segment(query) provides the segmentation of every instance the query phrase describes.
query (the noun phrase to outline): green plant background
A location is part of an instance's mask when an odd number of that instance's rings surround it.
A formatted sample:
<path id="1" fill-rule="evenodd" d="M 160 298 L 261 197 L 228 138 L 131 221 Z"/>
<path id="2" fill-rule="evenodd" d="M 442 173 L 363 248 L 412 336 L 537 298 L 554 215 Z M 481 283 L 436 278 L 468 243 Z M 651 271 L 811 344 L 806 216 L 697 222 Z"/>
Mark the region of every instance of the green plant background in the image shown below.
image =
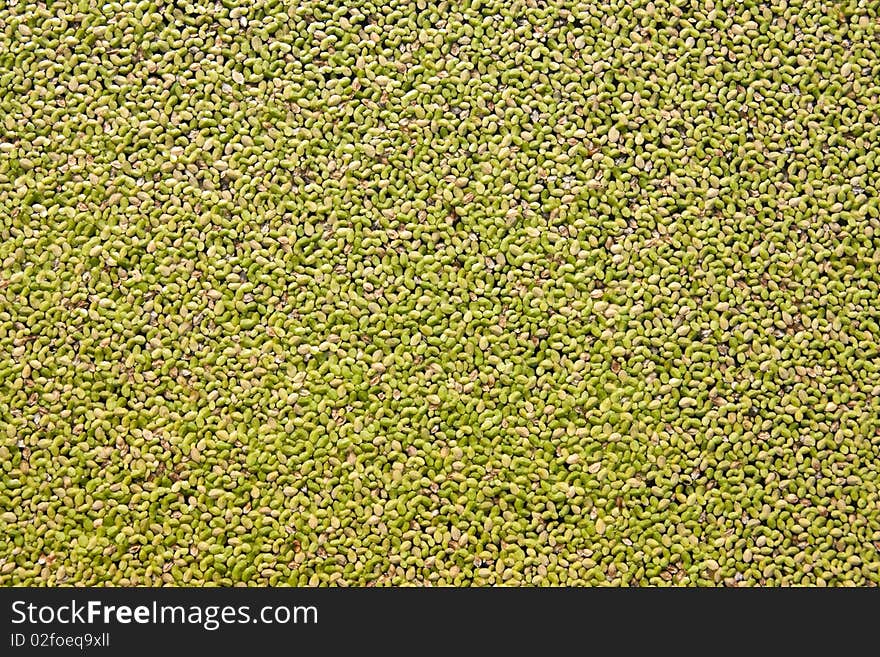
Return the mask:
<path id="1" fill-rule="evenodd" d="M 82 2 L 3 2 L 0 21 L 0 585 L 424 585 L 876 585 L 880 579 L 880 298 L 880 6 L 877 2 L 695 1 L 511 2 Z"/>

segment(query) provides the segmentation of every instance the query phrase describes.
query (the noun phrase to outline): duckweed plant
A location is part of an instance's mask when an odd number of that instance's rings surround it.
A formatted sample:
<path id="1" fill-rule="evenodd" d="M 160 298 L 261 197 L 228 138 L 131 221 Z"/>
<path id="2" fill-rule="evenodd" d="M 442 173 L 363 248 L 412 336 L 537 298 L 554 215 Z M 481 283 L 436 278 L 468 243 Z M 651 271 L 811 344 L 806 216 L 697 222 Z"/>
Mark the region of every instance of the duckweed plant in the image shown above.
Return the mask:
<path id="1" fill-rule="evenodd" d="M 880 573 L 880 6 L 876 0 L 363 1 L 271 0 L 9 1 L 0 14 L 0 585 L 726 585 L 877 585 Z"/>

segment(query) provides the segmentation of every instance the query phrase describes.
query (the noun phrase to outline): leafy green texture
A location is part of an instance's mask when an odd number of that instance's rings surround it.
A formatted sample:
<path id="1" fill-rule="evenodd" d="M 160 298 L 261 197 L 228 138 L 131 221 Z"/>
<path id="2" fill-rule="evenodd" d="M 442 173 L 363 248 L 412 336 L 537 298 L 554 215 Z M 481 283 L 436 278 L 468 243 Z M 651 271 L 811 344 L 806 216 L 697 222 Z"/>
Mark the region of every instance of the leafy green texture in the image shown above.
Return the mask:
<path id="1" fill-rule="evenodd" d="M 866 585 L 880 582 L 880 4 L 876 1 L 623 1 L 330 2 L 261 0 L 81 2 L 6 2 L 0 17 L 0 584 L 671 585 Z"/>

